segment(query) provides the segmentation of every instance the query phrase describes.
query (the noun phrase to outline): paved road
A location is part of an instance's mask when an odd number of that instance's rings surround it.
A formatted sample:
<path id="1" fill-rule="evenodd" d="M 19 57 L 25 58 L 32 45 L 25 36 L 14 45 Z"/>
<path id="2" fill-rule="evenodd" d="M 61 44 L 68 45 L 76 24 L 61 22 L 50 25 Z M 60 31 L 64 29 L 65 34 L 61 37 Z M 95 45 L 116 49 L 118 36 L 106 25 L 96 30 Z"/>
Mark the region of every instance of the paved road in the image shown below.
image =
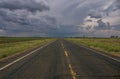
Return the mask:
<path id="1" fill-rule="evenodd" d="M 4 67 L 4 68 L 0 70 L 0 79 L 120 79 L 120 62 L 99 54 L 94 51 L 88 49 L 70 42 L 62 40 L 58 40 L 46 46 L 35 51 L 28 55 L 24 56 L 20 57 L 22 58 L 18 58 L 15 60 L 9 61 L 5 61 L 3 67 L 3 62 L 0 62 L 0 66 L 1 68 Z M 12 64 L 9 63 L 11 62 Z"/>

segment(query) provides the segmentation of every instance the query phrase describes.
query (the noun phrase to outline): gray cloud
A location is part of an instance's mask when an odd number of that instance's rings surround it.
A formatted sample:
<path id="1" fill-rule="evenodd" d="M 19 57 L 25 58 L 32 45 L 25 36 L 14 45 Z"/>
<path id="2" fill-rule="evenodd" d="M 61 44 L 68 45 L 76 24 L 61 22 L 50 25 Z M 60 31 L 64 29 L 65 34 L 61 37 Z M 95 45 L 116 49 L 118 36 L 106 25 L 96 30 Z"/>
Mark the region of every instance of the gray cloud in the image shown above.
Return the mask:
<path id="1" fill-rule="evenodd" d="M 120 0 L 116 0 L 116 2 L 115 2 L 118 10 L 119 8 L 120 10 Z"/>
<path id="2" fill-rule="evenodd" d="M 97 21 L 99 27 L 105 27 L 106 25 L 107 24 L 103 22 L 101 18 L 100 20 Z"/>
<path id="3" fill-rule="evenodd" d="M 91 19 L 87 19 L 86 22 L 92 22 L 92 20 Z"/>
<path id="4" fill-rule="evenodd" d="M 0 3 L 0 8 L 3 8 L 13 10 L 21 9 L 25 9 L 29 11 L 34 12 L 38 10 L 39 11 L 49 10 L 49 6 L 46 5 L 42 2 L 37 2 L 34 0 L 1 0 Z"/>
<path id="5" fill-rule="evenodd" d="M 97 21 L 98 25 L 97 29 L 99 30 L 104 29 L 104 30 L 107 29 L 111 29 L 110 24 L 111 23 L 107 22 L 106 23 L 101 20 L 103 19 L 100 19 Z"/>
<path id="6" fill-rule="evenodd" d="M 97 11 L 93 11 L 88 14 L 91 18 L 102 18 L 102 16 L 103 16 L 101 12 Z"/>
<path id="7" fill-rule="evenodd" d="M 1 32 L 4 32 L 2 31 L 3 29 L 6 33 L 8 35 L 12 36 L 12 34 L 17 35 L 23 35 L 25 33 L 27 35 L 37 35 L 41 36 L 41 34 L 44 35 L 50 34 L 52 32 L 50 31 L 55 31 L 57 28 L 57 23 L 55 18 L 50 16 L 44 15 L 45 16 L 40 16 L 40 12 L 34 13 L 30 12 L 26 10 L 18 10 L 12 11 L 8 9 L 0 9 L 0 28 Z M 2 34 L 4 33 L 0 33 Z"/>
<path id="8" fill-rule="evenodd" d="M 8 35 L 13 36 L 11 35 L 18 36 L 62 36 L 73 36 L 88 35 L 92 35 L 96 34 L 96 36 L 102 35 L 105 33 L 109 32 L 109 34 L 112 33 L 118 34 L 120 29 L 119 27 L 120 23 L 120 18 L 119 11 L 120 13 L 119 7 L 120 9 L 119 2 L 120 0 L 94 0 L 96 1 L 90 0 L 71 0 L 73 1 L 65 0 L 0 0 L 0 35 Z"/>
<path id="9" fill-rule="evenodd" d="M 0 9 L 0 18 L 3 20 L 10 22 L 18 23 L 22 25 L 23 24 L 27 24 L 28 22 L 29 21 L 25 19 L 27 19 L 27 15 L 30 13 L 25 10 L 17 11 L 11 11 L 8 9 Z M 22 11 L 22 15 L 21 13 Z"/>

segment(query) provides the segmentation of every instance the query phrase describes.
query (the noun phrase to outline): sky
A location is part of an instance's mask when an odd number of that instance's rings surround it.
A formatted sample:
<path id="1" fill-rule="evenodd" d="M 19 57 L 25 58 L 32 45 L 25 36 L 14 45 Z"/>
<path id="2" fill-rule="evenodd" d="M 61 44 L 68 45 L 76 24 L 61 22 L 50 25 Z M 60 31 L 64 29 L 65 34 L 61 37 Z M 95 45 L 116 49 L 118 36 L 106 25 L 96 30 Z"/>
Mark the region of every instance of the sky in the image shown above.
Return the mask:
<path id="1" fill-rule="evenodd" d="M 83 36 L 102 37 L 109 37 L 113 35 L 117 35 L 120 36 L 120 0 L 0 0 L 0 36 L 33 36 L 52 37 L 76 37 Z"/>

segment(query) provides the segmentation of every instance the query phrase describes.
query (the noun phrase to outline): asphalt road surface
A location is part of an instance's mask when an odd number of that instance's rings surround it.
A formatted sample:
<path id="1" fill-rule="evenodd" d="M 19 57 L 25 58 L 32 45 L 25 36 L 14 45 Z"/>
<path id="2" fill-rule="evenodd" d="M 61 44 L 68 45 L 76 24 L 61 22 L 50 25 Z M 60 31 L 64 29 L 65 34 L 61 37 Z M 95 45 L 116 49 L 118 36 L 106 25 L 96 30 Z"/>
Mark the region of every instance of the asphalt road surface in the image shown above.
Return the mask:
<path id="1" fill-rule="evenodd" d="M 53 42 L 48 45 L 44 46 L 25 55 L 20 56 L 22 57 L 15 58 L 5 61 L 0 61 L 0 79 L 120 79 L 120 62 L 117 58 L 117 60 L 114 58 L 98 53 L 97 51 L 91 50 L 82 46 L 79 46 L 73 43 L 66 41 L 62 40 L 58 40 L 54 42 Z"/>

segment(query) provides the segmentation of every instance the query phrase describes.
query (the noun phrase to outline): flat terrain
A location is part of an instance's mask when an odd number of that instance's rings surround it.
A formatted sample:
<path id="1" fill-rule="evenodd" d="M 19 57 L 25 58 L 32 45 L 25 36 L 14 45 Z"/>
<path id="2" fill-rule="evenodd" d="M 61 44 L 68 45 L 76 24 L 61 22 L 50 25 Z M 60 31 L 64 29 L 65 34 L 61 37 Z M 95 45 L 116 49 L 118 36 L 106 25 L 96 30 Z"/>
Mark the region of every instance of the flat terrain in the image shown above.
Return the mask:
<path id="1" fill-rule="evenodd" d="M 0 59 L 2 59 L 16 54 L 23 53 L 23 52 L 36 47 L 47 43 L 53 40 L 53 39 L 35 37 L 0 37 Z"/>
<path id="2" fill-rule="evenodd" d="M 82 46 L 78 45 L 68 41 L 62 40 L 57 40 L 45 46 L 33 51 L 34 52 L 30 52 L 26 55 L 24 55 L 18 58 L 9 59 L 9 60 L 0 61 L 0 79 L 120 79 L 120 60 L 118 59 L 112 58 L 108 56 L 104 56 L 104 55 L 97 52 L 98 51 L 91 50 Z"/>
<path id="3" fill-rule="evenodd" d="M 88 47 L 99 50 L 112 55 L 120 57 L 120 38 L 68 38 L 65 40 L 68 40 L 77 44 L 88 46 Z"/>

